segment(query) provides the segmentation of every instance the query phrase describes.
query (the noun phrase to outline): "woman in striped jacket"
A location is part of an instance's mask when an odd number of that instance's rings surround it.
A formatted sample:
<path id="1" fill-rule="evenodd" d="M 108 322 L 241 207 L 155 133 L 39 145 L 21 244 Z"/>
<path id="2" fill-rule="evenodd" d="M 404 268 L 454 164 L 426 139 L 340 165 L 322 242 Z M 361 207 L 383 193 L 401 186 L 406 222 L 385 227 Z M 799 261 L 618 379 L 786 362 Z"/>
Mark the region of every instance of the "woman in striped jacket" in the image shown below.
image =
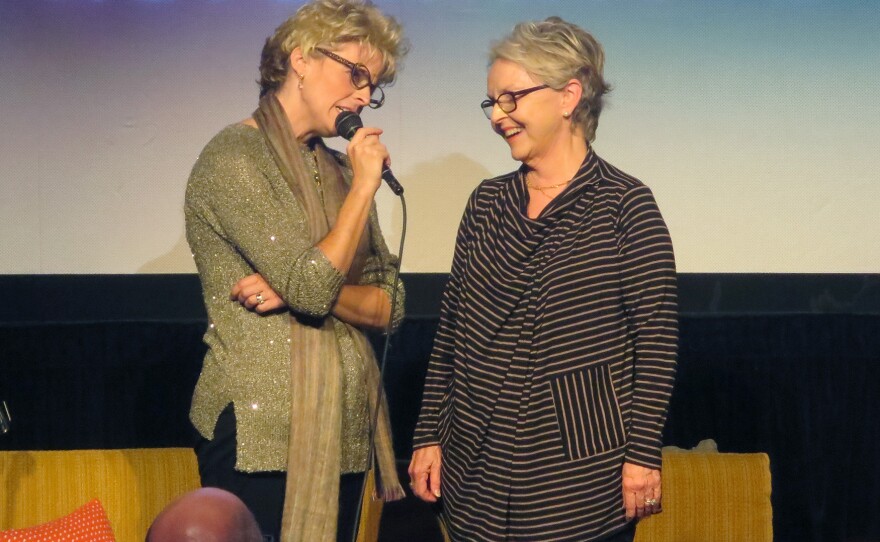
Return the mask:
<path id="1" fill-rule="evenodd" d="M 450 279 L 443 297 L 440 322 L 429 367 L 409 472 L 414 493 L 425 501 L 442 503 L 441 516 L 452 541 L 553 541 L 633 540 L 635 519 L 661 511 L 661 435 L 674 378 L 677 341 L 676 275 L 671 239 L 651 192 L 643 183 L 599 158 L 591 147 L 607 86 L 602 77 L 604 55 L 601 45 L 587 32 L 554 16 L 544 21 L 522 23 L 492 48 L 484 112 L 522 166 L 516 171 L 481 183 L 469 199 L 458 233 Z"/>

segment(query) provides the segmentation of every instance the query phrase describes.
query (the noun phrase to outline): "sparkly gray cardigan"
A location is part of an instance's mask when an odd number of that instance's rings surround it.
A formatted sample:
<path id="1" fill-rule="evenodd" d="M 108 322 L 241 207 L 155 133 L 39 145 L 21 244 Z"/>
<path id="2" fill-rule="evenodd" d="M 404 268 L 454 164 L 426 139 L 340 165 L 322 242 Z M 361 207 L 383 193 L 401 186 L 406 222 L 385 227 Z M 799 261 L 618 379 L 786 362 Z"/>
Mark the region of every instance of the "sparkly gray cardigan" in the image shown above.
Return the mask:
<path id="1" fill-rule="evenodd" d="M 304 213 L 281 175 L 258 128 L 237 124 L 226 127 L 207 144 L 194 166 L 188 182 L 185 199 L 186 234 L 200 277 L 209 323 L 204 339 L 208 348 L 193 396 L 190 419 L 201 435 L 211 440 L 219 413 L 230 403 L 234 404 L 237 426 L 236 469 L 247 472 L 286 471 L 290 412 L 290 325 L 287 311 L 263 316 L 247 310 L 228 296 L 233 285 L 242 278 L 258 271 L 286 301 L 291 311 L 317 317 L 328 316 L 345 279 L 308 239 Z M 335 329 L 343 367 L 342 473 L 364 471 L 367 453 L 367 397 L 358 353 L 345 326 L 337 321 Z M 358 283 L 382 287 L 391 297 L 393 268 L 397 263 L 381 240 L 382 254 L 371 254 Z M 398 301 L 392 323 L 396 326 L 403 317 L 403 287 L 398 280 Z M 335 153 L 346 179 L 350 181 L 351 169 L 344 154 Z M 381 236 L 374 207 L 369 217 L 374 235 Z"/>

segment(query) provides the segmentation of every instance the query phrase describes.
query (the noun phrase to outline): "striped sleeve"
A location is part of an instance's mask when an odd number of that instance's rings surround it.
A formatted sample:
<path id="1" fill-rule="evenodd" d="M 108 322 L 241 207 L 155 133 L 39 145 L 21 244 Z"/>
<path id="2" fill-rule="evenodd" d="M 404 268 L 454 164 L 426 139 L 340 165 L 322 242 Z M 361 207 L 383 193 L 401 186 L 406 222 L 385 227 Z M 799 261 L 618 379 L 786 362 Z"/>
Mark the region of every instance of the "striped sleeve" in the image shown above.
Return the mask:
<path id="1" fill-rule="evenodd" d="M 654 469 L 661 469 L 661 437 L 675 376 L 678 335 L 677 292 L 675 264 L 672 244 L 667 228 L 649 188 L 641 185 L 631 189 L 622 196 L 618 226 L 618 248 L 621 258 L 621 272 L 624 300 L 629 321 L 634 333 L 635 350 L 633 412 L 625 461 Z"/>
<path id="2" fill-rule="evenodd" d="M 476 200 L 476 190 L 467 205 L 458 230 L 450 275 L 442 297 L 440 311 L 440 320 L 434 341 L 425 382 L 420 413 L 413 437 L 413 449 L 439 444 L 439 435 L 440 411 L 450 392 L 453 375 L 453 362 L 455 346 L 455 327 L 461 290 L 461 281 L 467 254 L 469 218 Z"/>

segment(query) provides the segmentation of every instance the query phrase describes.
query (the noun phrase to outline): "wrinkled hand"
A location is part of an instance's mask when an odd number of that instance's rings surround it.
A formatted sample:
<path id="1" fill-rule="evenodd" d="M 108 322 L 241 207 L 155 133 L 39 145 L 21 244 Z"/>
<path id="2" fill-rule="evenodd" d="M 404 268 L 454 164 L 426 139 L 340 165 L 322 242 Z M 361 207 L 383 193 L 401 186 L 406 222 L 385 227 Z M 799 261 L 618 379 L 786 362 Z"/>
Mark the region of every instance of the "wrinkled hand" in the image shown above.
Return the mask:
<path id="1" fill-rule="evenodd" d="M 418 449 L 414 451 L 409 469 L 410 485 L 415 496 L 426 502 L 435 503 L 441 495 L 440 491 L 441 483 L 441 450 L 439 444 Z"/>
<path id="2" fill-rule="evenodd" d="M 622 469 L 623 481 L 623 497 L 627 519 L 642 518 L 661 511 L 661 475 L 660 471 L 625 462 Z"/>
<path id="3" fill-rule="evenodd" d="M 238 281 L 233 287 L 230 294 L 230 299 L 238 302 L 246 308 L 259 314 L 261 314 L 286 307 L 286 302 L 271 287 L 265 279 L 259 273 L 248 276 Z"/>

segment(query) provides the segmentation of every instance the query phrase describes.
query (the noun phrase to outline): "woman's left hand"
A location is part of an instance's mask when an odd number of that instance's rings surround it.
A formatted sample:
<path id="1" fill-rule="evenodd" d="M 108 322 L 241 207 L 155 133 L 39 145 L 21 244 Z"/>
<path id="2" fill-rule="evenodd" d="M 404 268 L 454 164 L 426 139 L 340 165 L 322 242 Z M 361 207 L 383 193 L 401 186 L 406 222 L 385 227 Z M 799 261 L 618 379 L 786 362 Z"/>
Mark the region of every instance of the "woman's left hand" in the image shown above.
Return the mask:
<path id="1" fill-rule="evenodd" d="M 286 307 L 286 303 L 277 292 L 273 290 L 266 280 L 260 274 L 255 273 L 240 280 L 234 285 L 229 296 L 232 300 L 237 301 L 247 309 L 261 314 Z"/>
<path id="2" fill-rule="evenodd" d="M 625 462 L 622 469 L 623 481 L 623 497 L 627 519 L 642 518 L 661 511 L 661 475 L 660 471 Z"/>

